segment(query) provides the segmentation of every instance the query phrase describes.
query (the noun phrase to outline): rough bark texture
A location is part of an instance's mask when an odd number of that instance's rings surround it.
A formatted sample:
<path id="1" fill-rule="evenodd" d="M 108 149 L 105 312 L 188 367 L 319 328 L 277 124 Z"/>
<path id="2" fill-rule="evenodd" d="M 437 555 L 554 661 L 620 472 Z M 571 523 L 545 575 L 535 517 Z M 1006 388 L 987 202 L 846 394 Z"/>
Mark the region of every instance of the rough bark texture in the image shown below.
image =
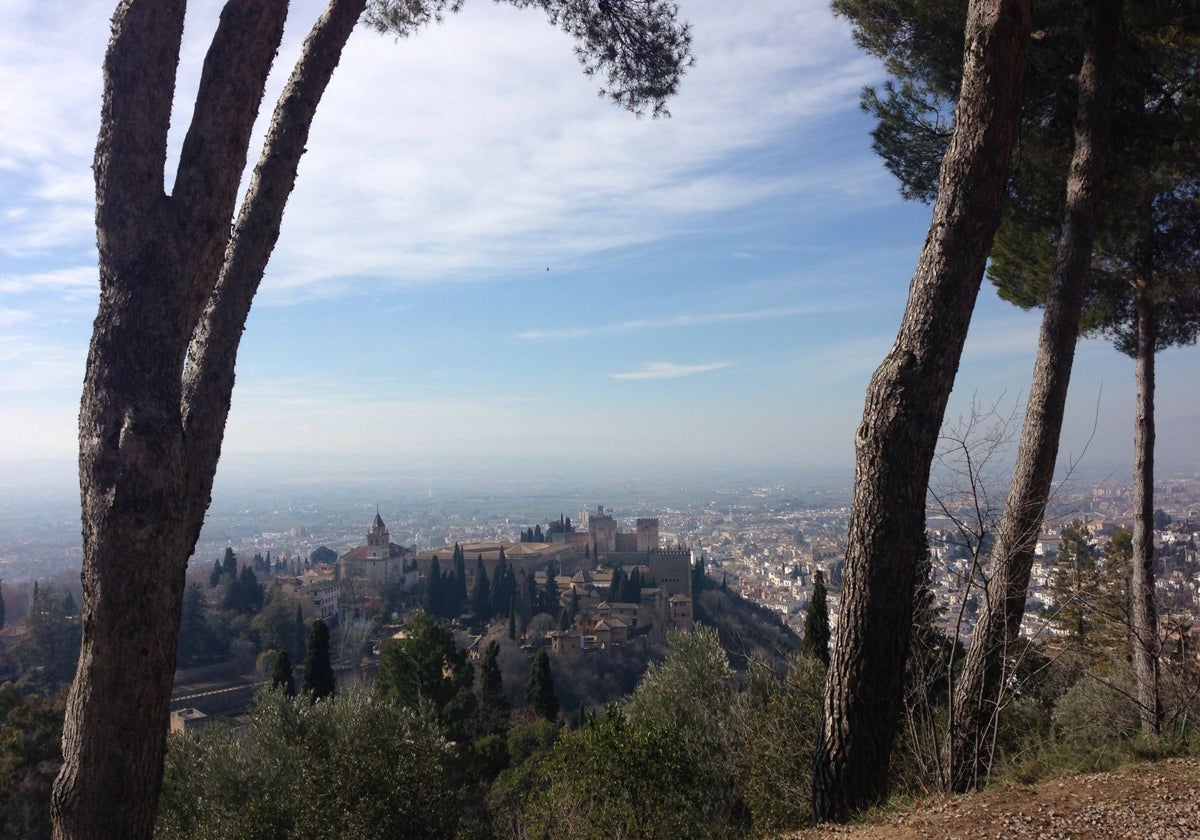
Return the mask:
<path id="1" fill-rule="evenodd" d="M 972 0 L 966 24 L 963 76 L 954 132 L 941 168 L 938 194 L 927 239 L 911 284 L 907 308 L 894 346 L 872 378 L 856 440 L 856 476 L 839 619 L 825 691 L 821 729 L 814 761 L 814 818 L 818 821 L 840 820 L 886 797 L 888 762 L 897 719 L 910 631 L 915 566 L 923 551 L 925 501 L 930 465 L 990 247 L 998 224 L 1011 151 L 1016 131 L 1030 17 L 1028 0 Z"/>
<path id="2" fill-rule="evenodd" d="M 1050 278 L 1030 392 L 1014 472 L 992 557 L 992 567 L 986 596 L 963 670 L 955 687 L 945 760 L 950 786 L 959 792 L 979 784 L 987 773 L 988 757 L 987 744 L 998 712 L 1010 647 L 1019 638 L 1035 547 L 1051 489 L 1090 260 L 1097 225 L 1104 177 L 1112 83 L 1121 0 L 1099 0 L 1094 7 L 1093 30 L 1081 66 L 1073 152 L 1068 179 L 1063 221 Z"/>
<path id="3" fill-rule="evenodd" d="M 274 119 L 256 176 L 231 240 L 229 232 L 251 132 L 286 17 L 287 0 L 229 0 L 204 63 L 196 107 L 181 153 L 173 196 L 163 194 L 166 144 L 184 16 L 184 0 L 127 0 L 117 8 L 104 68 L 104 101 L 95 164 L 101 298 L 87 363 L 79 423 L 83 548 L 83 638 L 78 671 L 68 699 L 63 738 L 64 761 L 51 798 L 56 838 L 150 838 L 159 794 L 186 565 L 207 508 L 230 400 L 237 346 L 248 309 L 273 243 L 315 108 L 365 0 L 334 0 L 314 29 Z M 294 100 L 303 104 L 287 111 L 284 103 Z"/>
<path id="4" fill-rule="evenodd" d="M 1134 527 L 1132 539 L 1131 612 L 1133 658 L 1142 731 L 1147 736 L 1159 735 L 1162 715 L 1159 694 L 1159 675 L 1158 671 L 1160 640 L 1158 635 L 1155 587 L 1153 527 L 1153 498 L 1155 430 L 1154 421 L 1155 359 L 1157 340 L 1154 307 L 1147 289 L 1138 289 L 1136 304 L 1137 325 L 1135 439 L 1134 470 Z"/>

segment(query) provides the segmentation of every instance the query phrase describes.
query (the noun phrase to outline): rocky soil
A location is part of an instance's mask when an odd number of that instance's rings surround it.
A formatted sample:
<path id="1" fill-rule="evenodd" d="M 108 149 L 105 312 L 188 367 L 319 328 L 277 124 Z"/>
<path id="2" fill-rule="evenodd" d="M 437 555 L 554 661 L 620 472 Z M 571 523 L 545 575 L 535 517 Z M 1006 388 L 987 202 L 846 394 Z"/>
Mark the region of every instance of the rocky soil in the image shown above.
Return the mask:
<path id="1" fill-rule="evenodd" d="M 1092 775 L 1059 777 L 1030 786 L 999 786 L 965 796 L 924 800 L 902 811 L 884 813 L 861 824 L 849 826 L 826 826 L 789 835 L 785 840 L 826 840 L 831 837 L 855 840 L 1105 840 L 1200 840 L 1200 758 L 1189 758 L 1134 765 Z"/>

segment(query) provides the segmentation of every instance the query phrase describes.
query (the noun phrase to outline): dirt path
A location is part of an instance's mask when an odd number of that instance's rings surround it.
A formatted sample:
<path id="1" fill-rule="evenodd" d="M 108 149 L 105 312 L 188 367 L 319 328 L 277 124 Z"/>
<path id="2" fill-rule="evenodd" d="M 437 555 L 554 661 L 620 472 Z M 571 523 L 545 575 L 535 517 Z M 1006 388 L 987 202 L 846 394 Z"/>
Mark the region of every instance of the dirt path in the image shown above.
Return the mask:
<path id="1" fill-rule="evenodd" d="M 1029 786 L 999 787 L 960 797 L 925 800 L 901 812 L 879 816 L 867 824 L 815 829 L 788 835 L 786 840 L 823 840 L 836 837 L 857 840 L 1025 840 L 1200 840 L 1200 759 L 1189 758 L 1134 765 L 1093 775 L 1062 777 Z"/>

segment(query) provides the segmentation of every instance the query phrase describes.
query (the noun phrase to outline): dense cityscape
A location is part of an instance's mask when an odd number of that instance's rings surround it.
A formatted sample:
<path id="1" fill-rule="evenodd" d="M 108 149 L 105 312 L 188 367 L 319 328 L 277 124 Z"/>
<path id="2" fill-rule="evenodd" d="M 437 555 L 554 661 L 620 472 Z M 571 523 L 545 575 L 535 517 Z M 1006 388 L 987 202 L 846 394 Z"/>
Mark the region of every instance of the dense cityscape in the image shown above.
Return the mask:
<path id="1" fill-rule="evenodd" d="M 849 487 L 808 490 L 784 482 L 754 486 L 729 481 L 708 494 L 665 485 L 629 491 L 613 485 L 581 491 L 614 498 L 596 498 L 630 531 L 638 517 L 657 517 L 662 546 L 687 548 L 694 563 L 704 558 L 708 575 L 747 598 L 773 610 L 799 633 L 818 568 L 830 586 L 830 614 L 835 622 L 849 508 Z M 340 555 L 359 545 L 375 511 L 381 513 L 395 542 L 418 552 L 471 543 L 518 543 L 524 530 L 564 515 L 586 530 L 593 503 L 573 489 L 570 501 L 555 498 L 553 484 L 522 498 L 518 489 L 499 487 L 481 493 L 463 485 L 459 501 L 446 488 L 377 505 L 347 496 L 347 489 L 336 485 L 329 504 L 321 504 L 317 487 L 289 506 L 249 494 L 211 513 L 191 564 L 205 570 L 230 547 L 242 557 L 269 556 L 292 566 L 323 546 Z M 931 587 L 943 611 L 944 629 L 969 639 L 986 568 L 972 576 L 971 569 L 981 561 L 1000 513 L 1001 496 L 978 489 L 983 507 L 930 503 L 927 522 L 931 556 Z M 1091 483 L 1077 481 L 1058 490 L 1038 542 L 1025 631 L 1033 635 L 1048 632 L 1048 623 L 1036 621 L 1052 607 L 1051 573 L 1063 530 L 1077 520 L 1086 527 L 1092 546 L 1100 550 L 1117 529 L 1133 529 L 1130 487 L 1110 477 Z M 1200 478 L 1179 477 L 1159 483 L 1156 492 L 1157 585 L 1164 615 L 1187 627 L 1200 602 L 1197 550 L 1200 515 Z M 0 578 L 11 591 L 30 590 L 35 579 L 54 578 L 69 585 L 77 580 L 78 548 L 67 535 L 66 512 L 55 517 L 29 511 L 6 519 L 0 553 Z"/>

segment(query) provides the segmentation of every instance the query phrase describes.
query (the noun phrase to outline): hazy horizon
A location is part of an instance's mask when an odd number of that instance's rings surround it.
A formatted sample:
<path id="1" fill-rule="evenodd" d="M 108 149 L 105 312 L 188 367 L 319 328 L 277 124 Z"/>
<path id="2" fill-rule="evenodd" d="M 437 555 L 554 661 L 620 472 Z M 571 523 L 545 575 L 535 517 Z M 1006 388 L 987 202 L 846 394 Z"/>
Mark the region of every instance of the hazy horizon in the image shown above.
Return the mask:
<path id="1" fill-rule="evenodd" d="M 532 11 L 478 2 L 401 42 L 355 31 L 320 109 L 275 250 L 241 345 L 215 500 L 258 469 L 306 480 L 475 469 L 678 474 L 736 469 L 775 475 L 852 475 L 854 440 L 868 379 L 893 342 L 931 211 L 905 200 L 871 148 L 871 119 L 859 109 L 859 90 L 884 79 L 880 65 L 855 49 L 847 24 L 821 2 L 680 0 L 680 13 L 693 24 L 695 61 L 666 120 L 637 119 L 595 96 L 594 83 L 579 72 L 569 39 Z M 85 0 L 63 17 L 30 0 L 9 2 L 0 41 L 0 113 L 9 129 L 0 136 L 0 487 L 19 494 L 34 480 L 72 488 L 79 393 L 98 292 L 91 169 L 112 0 Z M 1060 457 L 1123 473 L 1132 459 L 1134 364 L 1101 339 L 1079 344 Z M 951 423 L 977 402 L 1011 414 L 1028 390 L 1040 316 L 1002 302 L 985 279 L 947 415 Z M 1200 463 L 1200 413 L 1195 390 L 1196 347 L 1158 355 L 1158 448 L 1160 468 Z M 194 0 L 189 7 L 169 149 L 176 156 L 220 2 Z M 295 1 L 269 96 L 278 91 L 319 4 Z"/>

